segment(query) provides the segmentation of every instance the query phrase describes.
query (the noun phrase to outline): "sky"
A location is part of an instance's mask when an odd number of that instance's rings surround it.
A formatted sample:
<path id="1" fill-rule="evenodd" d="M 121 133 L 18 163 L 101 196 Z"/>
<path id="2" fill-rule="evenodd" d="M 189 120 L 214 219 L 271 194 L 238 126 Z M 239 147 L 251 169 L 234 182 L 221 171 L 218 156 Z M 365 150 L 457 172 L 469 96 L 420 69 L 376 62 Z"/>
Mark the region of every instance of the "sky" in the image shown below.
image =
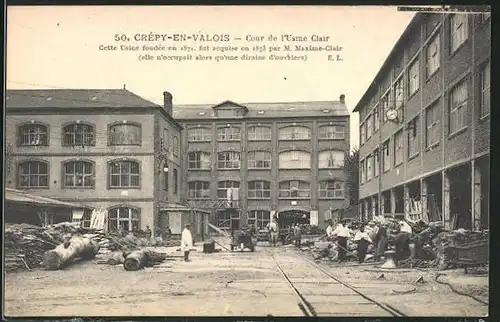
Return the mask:
<path id="1" fill-rule="evenodd" d="M 7 89 L 69 88 L 74 89 L 119 89 L 124 87 L 142 97 L 159 104 L 163 103 L 163 90 L 172 93 L 174 104 L 188 104 L 219 103 L 228 99 L 238 103 L 253 102 L 278 102 L 338 100 L 340 95 L 344 94 L 348 110 L 352 111 L 366 90 L 413 16 L 412 12 L 398 12 L 396 6 L 309 6 L 305 7 L 287 6 L 244 7 L 240 6 L 214 7 L 188 6 L 165 7 L 151 6 L 98 6 L 86 7 L 70 6 L 16 7 L 7 8 Z M 343 50 L 330 53 L 308 53 L 306 61 L 265 60 L 261 61 L 145 61 L 138 58 L 146 52 L 98 50 L 110 45 L 117 46 L 121 44 L 142 45 L 188 46 L 198 50 L 193 56 L 200 54 L 198 45 L 237 47 L 239 52 L 209 53 L 213 56 L 233 55 L 242 56 L 241 46 L 248 46 L 250 56 L 255 45 L 265 45 L 267 52 L 272 45 L 282 47 L 286 44 L 279 41 L 284 33 L 307 38 L 292 44 L 340 46 Z M 197 42 L 190 40 L 179 42 L 133 41 L 136 34 L 146 35 L 167 34 L 230 35 L 230 42 Z M 351 113 L 351 147 L 357 146 L 359 141 L 359 125 L 357 113 Z M 128 43 L 115 41 L 115 36 L 124 34 L 132 40 Z M 325 42 L 311 42 L 312 35 L 330 38 Z M 261 42 L 244 41 L 247 35 L 264 38 Z M 328 54 L 341 54 L 342 61 L 328 60 Z M 269 35 L 278 36 L 278 41 L 269 41 Z M 279 56 L 287 53 L 273 52 Z M 301 57 L 304 52 L 294 54 Z"/>

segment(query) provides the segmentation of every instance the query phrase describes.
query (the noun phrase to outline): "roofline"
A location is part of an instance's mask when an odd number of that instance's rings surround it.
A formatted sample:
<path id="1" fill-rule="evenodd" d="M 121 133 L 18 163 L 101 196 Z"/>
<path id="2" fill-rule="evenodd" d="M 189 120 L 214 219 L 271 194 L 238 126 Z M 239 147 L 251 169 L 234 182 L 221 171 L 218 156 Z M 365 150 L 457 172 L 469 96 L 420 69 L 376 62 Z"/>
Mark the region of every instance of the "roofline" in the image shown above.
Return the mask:
<path id="1" fill-rule="evenodd" d="M 410 32 L 412 28 L 423 20 L 425 15 L 424 13 L 416 13 L 395 44 L 379 70 L 367 89 L 359 101 L 354 108 L 353 112 L 358 112 L 361 107 L 365 102 L 372 91 L 375 84 L 376 85 L 383 72 L 387 67 L 392 60 L 404 41 L 405 41 Z"/>
<path id="2" fill-rule="evenodd" d="M 180 122 L 203 121 L 225 121 L 232 122 L 246 120 L 244 121 L 253 120 L 274 120 L 279 119 L 310 118 L 325 118 L 325 115 L 294 115 L 296 116 L 287 116 L 271 117 L 267 116 L 261 117 L 251 117 L 229 118 L 219 118 L 215 117 L 209 118 L 176 118 L 176 120 Z M 345 115 L 326 115 L 330 118 L 350 118 L 350 113 Z"/>
<path id="3" fill-rule="evenodd" d="M 173 108 L 186 109 L 205 107 L 206 108 L 211 108 L 216 107 L 224 103 L 229 102 L 245 107 L 248 105 L 256 105 L 285 104 L 309 103 L 337 103 L 345 105 L 345 103 L 343 103 L 339 100 L 319 100 L 297 101 L 275 101 L 257 102 L 253 102 L 237 103 L 233 101 L 229 100 L 222 101 L 224 102 L 214 104 L 210 103 L 188 104 L 173 104 Z"/>

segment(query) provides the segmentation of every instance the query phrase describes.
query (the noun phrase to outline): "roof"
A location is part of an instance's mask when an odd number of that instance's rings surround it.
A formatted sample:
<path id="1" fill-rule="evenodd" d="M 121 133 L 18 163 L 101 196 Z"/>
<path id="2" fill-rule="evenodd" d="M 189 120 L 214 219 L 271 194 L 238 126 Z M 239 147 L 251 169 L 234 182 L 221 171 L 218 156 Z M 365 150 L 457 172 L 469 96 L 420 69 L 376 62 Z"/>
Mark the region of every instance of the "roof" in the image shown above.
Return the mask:
<path id="1" fill-rule="evenodd" d="M 326 116 L 349 116 L 349 112 L 345 104 L 339 101 L 305 101 L 301 102 L 247 103 L 236 103 L 228 101 L 218 104 L 206 104 L 184 105 L 174 105 L 173 110 L 173 116 L 177 119 L 211 119 L 215 118 L 214 109 L 222 105 L 227 106 L 231 103 L 235 108 L 240 107 L 246 108 L 248 111 L 244 118 L 276 118 L 289 117 Z"/>
<path id="2" fill-rule="evenodd" d="M 425 14 L 421 13 L 417 13 L 412 19 L 394 46 L 379 70 L 368 88 L 360 100 L 354 108 L 353 112 L 359 112 L 359 109 L 362 108 L 371 93 L 372 93 L 373 89 L 377 87 L 379 81 L 384 74 L 385 70 L 389 66 L 399 49 L 403 47 L 406 39 L 409 35 L 411 31 L 416 25 L 422 21 Z"/>
<path id="3" fill-rule="evenodd" d="M 30 194 L 24 192 L 19 190 L 7 188 L 5 190 L 5 200 L 8 202 L 13 202 L 27 204 L 45 206 L 55 206 L 67 208 L 73 208 L 77 209 L 88 208 L 90 207 L 71 203 L 65 202 L 54 199 L 37 196 Z"/>
<path id="4" fill-rule="evenodd" d="M 160 107 L 160 105 L 149 101 L 125 89 L 27 89 L 21 90 L 7 90 L 6 97 L 6 108 L 71 108 L 94 107 Z"/>

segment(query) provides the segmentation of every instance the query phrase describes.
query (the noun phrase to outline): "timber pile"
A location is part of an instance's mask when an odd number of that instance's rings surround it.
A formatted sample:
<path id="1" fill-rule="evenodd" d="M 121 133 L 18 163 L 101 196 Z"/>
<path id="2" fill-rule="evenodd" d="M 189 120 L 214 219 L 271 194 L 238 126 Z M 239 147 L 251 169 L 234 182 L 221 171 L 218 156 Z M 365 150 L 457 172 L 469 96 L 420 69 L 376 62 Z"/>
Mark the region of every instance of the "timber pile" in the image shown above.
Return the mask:
<path id="1" fill-rule="evenodd" d="M 46 270 L 57 270 L 69 265 L 77 258 L 80 258 L 84 260 L 90 260 L 96 257 L 99 250 L 99 247 L 96 242 L 88 238 L 78 236 L 74 236 L 69 238 L 52 250 L 45 252 L 43 259 L 43 265 Z"/>
<path id="2" fill-rule="evenodd" d="M 151 250 L 136 250 L 136 251 L 125 253 L 124 254 L 125 259 L 123 265 L 125 270 L 130 271 L 136 271 L 142 269 L 146 267 L 151 267 L 155 265 L 160 263 L 165 260 L 167 256 L 163 253 L 159 253 Z"/>

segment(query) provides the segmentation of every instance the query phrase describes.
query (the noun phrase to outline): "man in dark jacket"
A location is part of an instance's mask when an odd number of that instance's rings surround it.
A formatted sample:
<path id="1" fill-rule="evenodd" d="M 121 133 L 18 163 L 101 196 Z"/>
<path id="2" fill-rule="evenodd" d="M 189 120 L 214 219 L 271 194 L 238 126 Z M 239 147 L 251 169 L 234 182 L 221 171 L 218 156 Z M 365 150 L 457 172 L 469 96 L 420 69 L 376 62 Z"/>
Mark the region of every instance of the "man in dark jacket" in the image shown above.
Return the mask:
<path id="1" fill-rule="evenodd" d="M 299 224 L 296 224 L 294 228 L 293 235 L 294 233 L 295 243 L 295 247 L 299 248 L 301 245 L 301 226 L 300 228 Z"/>
<path id="2" fill-rule="evenodd" d="M 381 256 L 384 256 L 385 250 L 387 243 L 388 234 L 387 233 L 387 224 L 383 223 L 384 224 L 381 224 L 375 237 L 373 241 L 374 245 L 376 245 L 374 260 L 378 262 L 381 258 Z"/>

